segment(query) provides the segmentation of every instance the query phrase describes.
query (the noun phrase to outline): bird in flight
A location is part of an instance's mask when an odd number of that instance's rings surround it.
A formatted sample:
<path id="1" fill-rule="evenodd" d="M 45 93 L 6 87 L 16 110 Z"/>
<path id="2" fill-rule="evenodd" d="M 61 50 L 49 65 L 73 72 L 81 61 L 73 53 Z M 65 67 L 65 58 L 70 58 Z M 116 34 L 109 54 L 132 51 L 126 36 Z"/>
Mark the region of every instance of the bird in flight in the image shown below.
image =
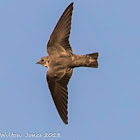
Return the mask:
<path id="1" fill-rule="evenodd" d="M 46 77 L 48 84 L 54 103 L 61 118 L 65 124 L 68 124 L 68 90 L 67 86 L 70 79 L 72 75 L 73 69 L 73 68 L 78 67 L 87 67 L 98 68 L 98 61 L 97 63 L 98 56 L 98 52 L 85 55 L 78 55 L 74 54 L 70 45 L 69 40 L 70 31 L 71 27 L 71 23 L 73 7 L 73 3 L 71 3 L 66 9 L 63 13 L 55 27 L 53 31 L 47 44 L 47 48 L 48 56 L 45 56 L 40 59 L 37 63 L 49 68 L 47 72 Z"/>

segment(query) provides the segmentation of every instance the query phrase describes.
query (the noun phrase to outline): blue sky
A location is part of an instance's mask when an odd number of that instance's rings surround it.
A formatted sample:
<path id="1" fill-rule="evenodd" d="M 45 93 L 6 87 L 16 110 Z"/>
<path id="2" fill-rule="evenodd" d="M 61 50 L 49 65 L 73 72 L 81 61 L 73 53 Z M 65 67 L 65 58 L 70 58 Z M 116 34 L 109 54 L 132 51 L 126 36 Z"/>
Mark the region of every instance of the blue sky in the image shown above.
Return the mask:
<path id="1" fill-rule="evenodd" d="M 65 9 L 72 1 L 68 0 L 63 0 L 59 1 L 55 0 L 32 0 L 28 1 L 8 0 L 0 0 L 0 59 L 1 60 L 0 75 L 0 133 L 9 132 L 24 134 L 29 133 L 40 133 L 44 134 L 46 132 L 61 133 L 61 138 L 50 138 L 50 140 L 56 139 L 67 140 L 133 140 L 139 140 L 140 136 L 139 132 L 140 128 L 140 75 L 140 52 L 140 1 L 136 0 L 119 0 L 115 1 L 111 0 L 85 0 L 74 0 L 74 8 L 72 20 L 72 26 L 70 38 L 70 43 L 75 54 L 85 54 L 95 52 L 99 52 L 99 69 L 83 68 L 76 68 L 69 83 L 69 125 L 63 124 L 57 112 L 51 97 L 46 81 L 46 68 L 35 64 L 40 58 L 46 55 L 46 45 L 51 33 L 62 13 Z M 4 139 L 14 140 L 19 138 L 13 138 L 9 137 Z M 49 138 L 41 137 L 36 139 L 44 140 Z M 37 138 L 28 138 L 32 140 Z M 23 140 L 27 138 L 22 137 Z"/>

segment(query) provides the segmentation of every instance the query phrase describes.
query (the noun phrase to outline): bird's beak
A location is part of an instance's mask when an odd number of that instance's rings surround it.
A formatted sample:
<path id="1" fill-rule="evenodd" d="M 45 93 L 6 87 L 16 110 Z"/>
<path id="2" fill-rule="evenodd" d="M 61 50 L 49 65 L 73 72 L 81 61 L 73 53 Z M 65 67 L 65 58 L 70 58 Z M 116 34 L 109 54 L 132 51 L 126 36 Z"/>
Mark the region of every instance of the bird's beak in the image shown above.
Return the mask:
<path id="1" fill-rule="evenodd" d="M 38 61 L 36 64 L 40 64 Z"/>

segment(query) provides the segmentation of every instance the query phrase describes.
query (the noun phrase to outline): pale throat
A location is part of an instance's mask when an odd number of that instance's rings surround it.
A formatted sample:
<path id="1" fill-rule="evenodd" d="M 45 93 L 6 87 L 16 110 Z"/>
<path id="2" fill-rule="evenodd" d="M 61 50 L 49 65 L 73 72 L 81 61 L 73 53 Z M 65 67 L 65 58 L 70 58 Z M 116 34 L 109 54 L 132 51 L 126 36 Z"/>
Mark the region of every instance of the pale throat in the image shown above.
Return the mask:
<path id="1" fill-rule="evenodd" d="M 44 65 L 45 67 L 49 67 L 48 62 L 47 60 L 46 63 Z"/>

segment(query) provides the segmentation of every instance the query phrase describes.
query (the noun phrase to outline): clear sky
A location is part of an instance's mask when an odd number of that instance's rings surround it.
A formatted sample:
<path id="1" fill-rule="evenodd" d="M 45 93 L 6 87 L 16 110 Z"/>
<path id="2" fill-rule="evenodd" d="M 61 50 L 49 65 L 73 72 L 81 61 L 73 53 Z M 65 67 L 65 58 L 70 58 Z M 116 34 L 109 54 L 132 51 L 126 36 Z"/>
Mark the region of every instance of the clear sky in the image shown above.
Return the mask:
<path id="1" fill-rule="evenodd" d="M 27 138 L 31 140 L 34 139 L 42 140 L 44 139 L 55 140 L 59 139 L 64 140 L 140 140 L 140 61 L 140 0 L 74 0 L 74 9 L 72 19 L 72 26 L 70 38 L 70 43 L 75 54 L 85 54 L 95 52 L 99 52 L 99 69 L 85 68 L 76 68 L 69 83 L 69 101 L 68 108 L 69 124 L 65 125 L 61 120 L 56 110 L 46 82 L 46 68 L 35 64 L 40 58 L 46 55 L 46 45 L 52 31 L 65 8 L 73 1 L 69 0 L 21 0 L 1 0 L 0 3 L 0 65 L 0 133 L 8 132 L 9 133 L 17 133 L 23 135 L 27 133 L 40 133 L 44 134 L 45 132 L 60 133 L 60 138 Z M 19 139 L 9 137 L 5 140 Z M 28 139 L 23 136 L 21 139 Z"/>

